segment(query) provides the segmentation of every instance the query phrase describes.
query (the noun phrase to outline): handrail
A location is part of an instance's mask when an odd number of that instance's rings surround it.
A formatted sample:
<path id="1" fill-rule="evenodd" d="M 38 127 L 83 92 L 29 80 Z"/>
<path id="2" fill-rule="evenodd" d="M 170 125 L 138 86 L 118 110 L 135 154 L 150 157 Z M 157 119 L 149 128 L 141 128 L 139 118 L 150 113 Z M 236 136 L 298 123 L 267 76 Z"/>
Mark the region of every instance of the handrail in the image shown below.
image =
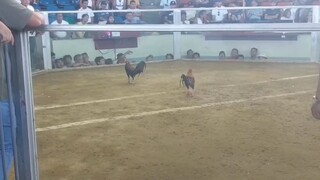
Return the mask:
<path id="1" fill-rule="evenodd" d="M 213 7 L 209 7 L 189 8 L 185 8 L 165 9 L 134 9 L 114 10 L 92 10 L 93 13 L 104 12 L 111 12 L 109 13 L 116 12 L 164 12 L 177 10 L 184 11 L 190 11 L 209 10 L 241 10 L 260 9 L 290 9 L 292 8 L 297 9 L 302 8 L 304 9 L 313 8 L 316 6 L 257 6 L 253 7 L 218 7 L 220 8 Z M 42 11 L 40 12 L 45 12 L 50 14 L 55 13 L 61 13 L 65 14 L 70 13 L 75 13 L 86 12 L 84 11 L 80 11 L 76 10 L 72 11 L 67 10 L 69 11 Z"/>
<path id="2" fill-rule="evenodd" d="M 143 32 L 197 32 L 206 32 L 210 31 L 214 32 L 221 31 L 233 31 L 231 32 L 240 31 L 251 31 L 255 32 L 262 31 L 272 31 L 270 32 L 279 31 L 293 31 L 297 32 L 314 31 L 320 31 L 320 24 L 316 23 L 295 23 L 291 24 L 287 23 L 250 23 L 246 24 L 194 24 L 190 25 L 180 24 L 150 24 L 136 25 L 119 24 L 113 25 L 95 25 L 97 24 L 89 25 L 58 25 L 60 26 L 52 25 L 47 25 L 37 30 L 48 31 L 102 31 L 111 31 L 134 32 L 138 31 Z"/>

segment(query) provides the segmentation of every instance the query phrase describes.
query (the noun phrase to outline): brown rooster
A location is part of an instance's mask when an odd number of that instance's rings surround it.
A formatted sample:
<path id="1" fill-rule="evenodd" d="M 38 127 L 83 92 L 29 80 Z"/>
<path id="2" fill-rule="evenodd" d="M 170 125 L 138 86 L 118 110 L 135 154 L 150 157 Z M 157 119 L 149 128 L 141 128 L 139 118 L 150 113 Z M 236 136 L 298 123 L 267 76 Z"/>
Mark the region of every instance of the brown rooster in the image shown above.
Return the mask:
<path id="1" fill-rule="evenodd" d="M 181 82 L 187 89 L 187 96 L 193 96 L 194 92 L 195 84 L 195 79 L 192 72 L 192 69 L 189 69 L 187 73 L 187 75 L 183 74 L 181 75 L 180 84 L 181 86 Z M 190 91 L 191 89 L 191 93 Z"/>
<path id="2" fill-rule="evenodd" d="M 143 61 L 139 62 L 136 66 L 137 67 L 134 67 L 127 61 L 126 60 L 125 69 L 128 79 L 128 83 L 131 83 L 131 79 L 130 79 L 131 77 L 133 81 L 135 77 L 138 73 L 139 77 L 141 73 L 143 73 L 146 68 L 146 63 Z"/>

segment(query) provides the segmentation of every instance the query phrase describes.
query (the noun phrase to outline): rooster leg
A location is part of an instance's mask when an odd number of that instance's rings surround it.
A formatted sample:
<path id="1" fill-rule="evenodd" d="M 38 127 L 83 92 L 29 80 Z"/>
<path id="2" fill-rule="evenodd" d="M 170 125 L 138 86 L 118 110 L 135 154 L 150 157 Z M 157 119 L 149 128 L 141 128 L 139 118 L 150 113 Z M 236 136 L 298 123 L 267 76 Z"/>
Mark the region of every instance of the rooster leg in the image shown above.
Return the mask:
<path id="1" fill-rule="evenodd" d="M 129 85 L 131 82 L 129 77 L 128 80 Z"/>
<path id="2" fill-rule="evenodd" d="M 190 94 L 189 89 L 187 89 L 186 94 L 187 98 Z"/>
<path id="3" fill-rule="evenodd" d="M 191 96 L 194 96 L 194 89 L 191 89 Z"/>

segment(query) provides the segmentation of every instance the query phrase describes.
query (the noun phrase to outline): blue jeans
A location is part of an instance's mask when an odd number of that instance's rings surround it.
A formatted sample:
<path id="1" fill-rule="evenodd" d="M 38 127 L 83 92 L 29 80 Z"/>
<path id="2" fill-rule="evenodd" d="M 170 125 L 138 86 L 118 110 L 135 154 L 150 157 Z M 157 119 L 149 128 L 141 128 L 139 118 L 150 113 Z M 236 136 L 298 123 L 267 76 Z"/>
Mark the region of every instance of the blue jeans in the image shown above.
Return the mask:
<path id="1" fill-rule="evenodd" d="M 11 132 L 11 123 L 10 119 L 9 106 L 8 102 L 0 101 L 0 105 L 2 117 L 0 119 L 2 120 L 4 133 L 4 139 L 6 159 L 6 169 L 8 175 L 9 173 L 11 168 L 13 157 L 12 135 Z M 0 145 L 0 180 L 5 178 L 4 177 L 4 176 L 2 164 L 2 150 Z"/>

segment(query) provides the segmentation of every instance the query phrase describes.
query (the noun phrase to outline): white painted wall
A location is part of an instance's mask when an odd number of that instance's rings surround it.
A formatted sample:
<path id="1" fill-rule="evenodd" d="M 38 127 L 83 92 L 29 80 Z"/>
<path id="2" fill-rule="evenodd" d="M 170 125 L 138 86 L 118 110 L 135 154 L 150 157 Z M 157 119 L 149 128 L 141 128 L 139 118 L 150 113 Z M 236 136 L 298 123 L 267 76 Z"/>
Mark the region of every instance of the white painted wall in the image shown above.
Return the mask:
<path id="1" fill-rule="evenodd" d="M 221 41 L 223 40 L 215 40 L 205 41 L 203 35 L 197 34 L 189 34 L 181 36 L 181 53 L 183 58 L 189 48 L 196 52 L 200 53 L 202 57 L 207 56 L 218 56 L 219 51 L 224 50 L 227 56 L 230 54 L 232 48 L 238 48 L 241 55 L 242 54 L 246 57 L 250 57 L 250 50 L 253 46 L 259 49 L 260 53 L 272 58 L 272 57 L 276 58 L 309 59 L 311 54 L 311 35 L 299 35 L 297 41 L 255 41 L 233 40 Z M 134 53 L 127 57 L 132 58 L 143 58 L 151 54 L 156 57 L 161 56 L 164 60 L 165 53 L 173 53 L 173 35 L 150 35 L 148 36 L 143 36 L 138 38 L 138 48 L 130 48 Z M 64 55 L 69 54 L 73 56 L 79 53 L 87 52 L 92 60 L 97 56 L 101 56 L 100 52 L 94 49 L 94 43 L 92 39 L 73 39 L 71 40 L 53 40 L 52 45 L 57 58 L 61 57 Z M 114 50 L 102 50 L 105 58 L 110 58 L 114 59 Z M 129 49 L 117 49 L 117 53 L 124 52 Z"/>

